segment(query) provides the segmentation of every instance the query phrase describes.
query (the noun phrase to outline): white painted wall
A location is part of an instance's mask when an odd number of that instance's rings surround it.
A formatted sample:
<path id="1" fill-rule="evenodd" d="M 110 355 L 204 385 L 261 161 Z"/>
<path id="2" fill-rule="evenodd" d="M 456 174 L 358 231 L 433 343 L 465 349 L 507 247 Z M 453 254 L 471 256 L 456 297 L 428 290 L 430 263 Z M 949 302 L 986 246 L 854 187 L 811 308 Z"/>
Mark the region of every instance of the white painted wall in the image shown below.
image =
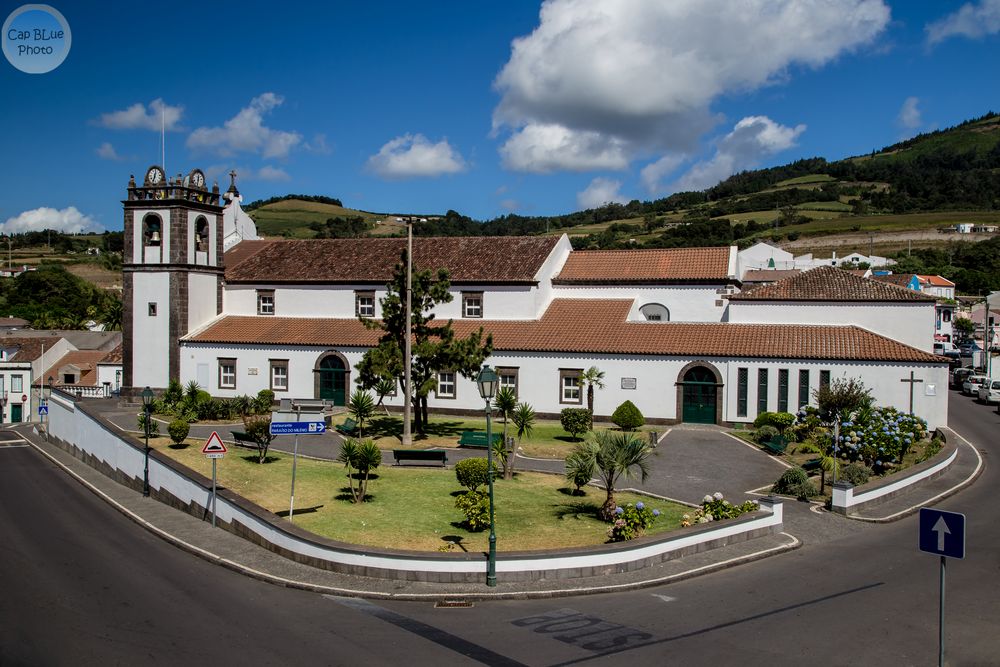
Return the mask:
<path id="1" fill-rule="evenodd" d="M 759 302 L 734 300 L 729 303 L 727 321 L 737 323 L 856 325 L 927 352 L 932 351 L 933 335 L 935 324 L 935 311 L 933 302 L 897 303 L 882 303 L 876 304 L 841 302 L 807 302 L 803 301 Z"/>
<path id="2" fill-rule="evenodd" d="M 168 349 L 169 317 L 169 275 L 165 273 L 151 273 L 137 272 L 133 274 L 134 302 L 132 333 L 135 344 L 132 351 L 133 386 L 167 387 L 169 379 Z M 151 301 L 157 304 L 157 315 L 151 318 L 148 313 L 148 305 Z"/>
<path id="3" fill-rule="evenodd" d="M 97 367 L 97 386 L 103 386 L 106 382 L 110 387 L 113 392 L 120 388 L 123 382 L 122 375 L 122 364 L 108 364 L 100 363 Z"/>
<path id="4" fill-rule="evenodd" d="M 584 299 L 634 299 L 628 318 L 632 321 L 645 321 L 645 317 L 638 311 L 644 304 L 657 303 L 664 305 L 670 311 L 670 321 L 699 322 L 722 322 L 726 302 L 718 290 L 724 290 L 726 286 L 722 284 L 715 285 L 609 286 L 603 287 L 558 285 L 553 287 L 552 293 L 554 298 Z M 716 305 L 717 301 L 723 305 Z"/>
<path id="5" fill-rule="evenodd" d="M 217 316 L 217 292 L 218 278 L 215 274 L 189 273 L 187 277 L 188 285 L 188 315 L 187 330 L 191 331 L 201 326 Z"/>

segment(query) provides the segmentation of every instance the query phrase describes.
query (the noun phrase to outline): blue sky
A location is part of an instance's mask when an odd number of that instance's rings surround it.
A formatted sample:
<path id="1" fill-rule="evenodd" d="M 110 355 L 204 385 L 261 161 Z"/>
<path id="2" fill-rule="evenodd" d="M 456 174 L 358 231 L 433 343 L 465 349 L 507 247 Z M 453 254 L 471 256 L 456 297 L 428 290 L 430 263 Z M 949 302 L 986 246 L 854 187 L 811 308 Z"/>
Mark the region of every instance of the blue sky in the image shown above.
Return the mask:
<path id="1" fill-rule="evenodd" d="M 39 229 L 122 229 L 121 204 L 129 176 L 160 162 L 160 123 L 166 121 L 166 168 L 171 175 L 201 167 L 225 189 L 229 169 L 237 169 L 241 192 L 249 200 L 296 192 L 339 197 L 346 206 L 379 212 L 443 212 L 450 208 L 482 220 L 513 211 L 528 215 L 567 213 L 608 201 L 649 200 L 683 189 L 702 189 L 739 170 L 817 156 L 833 159 L 868 152 L 909 136 L 999 109 L 1000 0 L 951 1 L 849 0 L 554 0 L 550 2 L 454 2 L 288 3 L 287 10 L 272 2 L 214 3 L 54 2 L 73 32 L 70 52 L 62 64 L 46 74 L 27 74 L 0 60 L 2 139 L 0 233 Z M 0 16 L 7 18 L 21 3 L 0 2 Z"/>

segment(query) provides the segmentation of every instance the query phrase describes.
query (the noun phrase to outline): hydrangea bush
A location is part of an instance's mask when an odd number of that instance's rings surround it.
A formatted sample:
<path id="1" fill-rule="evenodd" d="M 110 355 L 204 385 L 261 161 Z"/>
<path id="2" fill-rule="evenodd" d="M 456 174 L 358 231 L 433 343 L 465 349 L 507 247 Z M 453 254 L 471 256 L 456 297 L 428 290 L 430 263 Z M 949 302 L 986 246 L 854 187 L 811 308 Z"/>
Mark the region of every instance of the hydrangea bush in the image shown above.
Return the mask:
<path id="1" fill-rule="evenodd" d="M 721 491 L 714 494 L 705 496 L 700 507 L 692 514 L 682 514 L 681 526 L 687 527 L 693 524 L 706 523 L 717 520 L 735 518 L 745 513 L 759 510 L 759 503 L 755 500 L 749 500 L 739 505 L 734 505 L 725 499 Z"/>
<path id="2" fill-rule="evenodd" d="M 903 457 L 911 446 L 925 437 L 927 433 L 927 423 L 918 417 L 903 413 L 891 407 L 873 408 L 855 420 L 842 422 L 838 455 L 851 462 L 860 461 L 878 473 L 902 461 Z"/>
<path id="3" fill-rule="evenodd" d="M 648 528 L 650 528 L 660 514 L 659 510 L 649 508 L 640 500 L 634 505 L 630 503 L 624 506 L 618 506 L 615 511 L 615 517 L 608 531 L 608 537 L 611 542 L 627 541 L 643 535 Z"/>

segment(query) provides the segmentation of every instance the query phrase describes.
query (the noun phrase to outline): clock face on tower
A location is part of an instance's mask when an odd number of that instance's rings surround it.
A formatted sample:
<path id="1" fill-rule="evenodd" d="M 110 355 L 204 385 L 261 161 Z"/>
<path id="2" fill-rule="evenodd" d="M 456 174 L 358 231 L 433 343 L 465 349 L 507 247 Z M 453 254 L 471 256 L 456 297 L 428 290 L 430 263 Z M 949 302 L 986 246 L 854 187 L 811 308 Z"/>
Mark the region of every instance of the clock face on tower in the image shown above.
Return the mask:
<path id="1" fill-rule="evenodd" d="M 189 179 L 191 186 L 197 188 L 204 188 L 205 184 L 205 177 L 202 171 L 198 169 L 194 169 L 190 174 Z"/>
<path id="2" fill-rule="evenodd" d="M 154 166 L 149 168 L 146 174 L 145 181 L 147 184 L 156 185 L 161 184 L 164 179 L 164 172 L 159 166 Z"/>

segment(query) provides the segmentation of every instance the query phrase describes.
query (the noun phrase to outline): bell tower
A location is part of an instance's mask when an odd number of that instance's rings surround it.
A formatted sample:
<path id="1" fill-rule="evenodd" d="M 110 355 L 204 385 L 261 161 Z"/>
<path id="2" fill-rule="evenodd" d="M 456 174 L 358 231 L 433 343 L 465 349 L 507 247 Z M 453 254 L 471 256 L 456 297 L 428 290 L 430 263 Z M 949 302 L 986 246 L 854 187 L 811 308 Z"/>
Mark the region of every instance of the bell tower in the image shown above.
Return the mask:
<path id="1" fill-rule="evenodd" d="M 162 167 L 154 165 L 147 170 L 141 186 L 131 176 L 124 202 L 123 305 L 123 393 L 134 394 L 146 386 L 163 390 L 171 379 L 181 380 L 178 340 L 190 331 L 219 314 L 222 308 L 223 252 L 223 218 L 218 185 L 207 189 L 204 172 L 195 168 L 186 176 L 167 177 Z"/>

